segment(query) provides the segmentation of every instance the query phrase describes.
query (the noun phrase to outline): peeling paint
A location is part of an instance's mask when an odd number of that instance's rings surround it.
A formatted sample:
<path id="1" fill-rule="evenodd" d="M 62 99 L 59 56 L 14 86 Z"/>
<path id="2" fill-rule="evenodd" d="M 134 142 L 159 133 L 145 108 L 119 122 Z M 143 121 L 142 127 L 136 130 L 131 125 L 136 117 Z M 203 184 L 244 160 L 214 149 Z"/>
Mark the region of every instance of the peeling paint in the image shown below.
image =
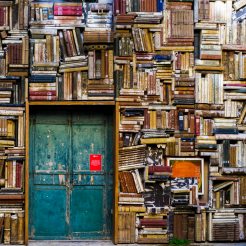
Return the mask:
<path id="1" fill-rule="evenodd" d="M 91 143 L 91 148 L 90 146 L 91 150 L 91 153 L 94 153 L 94 143 Z"/>
<path id="2" fill-rule="evenodd" d="M 58 175 L 59 180 L 59 184 L 63 185 L 64 183 L 65 185 L 65 175 L 61 174 Z"/>
<path id="3" fill-rule="evenodd" d="M 93 185 L 94 185 L 94 176 L 91 176 L 90 179 L 90 184 Z"/>

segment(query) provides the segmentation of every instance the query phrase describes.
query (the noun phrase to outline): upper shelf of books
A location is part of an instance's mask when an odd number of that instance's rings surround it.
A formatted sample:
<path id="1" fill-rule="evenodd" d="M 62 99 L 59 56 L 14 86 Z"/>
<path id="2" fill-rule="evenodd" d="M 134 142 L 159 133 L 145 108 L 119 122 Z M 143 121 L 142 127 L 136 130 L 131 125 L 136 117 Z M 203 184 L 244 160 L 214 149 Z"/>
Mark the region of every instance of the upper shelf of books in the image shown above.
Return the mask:
<path id="1" fill-rule="evenodd" d="M 112 17 L 113 13 L 112 8 L 112 4 L 107 1 L 104 3 L 90 3 L 79 1 L 32 1 L 30 4 L 30 29 L 32 33 L 36 29 L 40 29 L 40 33 L 45 28 L 45 34 L 52 34 L 56 33 L 56 29 L 66 28 L 81 27 L 88 31 L 94 31 L 95 29 L 106 30 L 111 30 L 112 26 Z"/>

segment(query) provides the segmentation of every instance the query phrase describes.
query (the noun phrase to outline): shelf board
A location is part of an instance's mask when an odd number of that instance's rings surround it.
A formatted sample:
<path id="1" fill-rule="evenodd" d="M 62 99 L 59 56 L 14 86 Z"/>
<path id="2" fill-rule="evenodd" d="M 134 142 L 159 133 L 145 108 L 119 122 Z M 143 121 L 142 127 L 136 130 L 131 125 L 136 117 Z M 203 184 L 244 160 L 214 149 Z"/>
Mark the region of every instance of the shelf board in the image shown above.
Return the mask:
<path id="1" fill-rule="evenodd" d="M 112 100 L 108 101 L 32 101 L 27 103 L 31 106 L 40 105 L 44 106 L 59 105 L 57 106 L 62 105 L 68 106 L 71 105 L 93 105 L 97 106 L 102 105 L 115 105 L 115 101 L 111 101 Z"/>

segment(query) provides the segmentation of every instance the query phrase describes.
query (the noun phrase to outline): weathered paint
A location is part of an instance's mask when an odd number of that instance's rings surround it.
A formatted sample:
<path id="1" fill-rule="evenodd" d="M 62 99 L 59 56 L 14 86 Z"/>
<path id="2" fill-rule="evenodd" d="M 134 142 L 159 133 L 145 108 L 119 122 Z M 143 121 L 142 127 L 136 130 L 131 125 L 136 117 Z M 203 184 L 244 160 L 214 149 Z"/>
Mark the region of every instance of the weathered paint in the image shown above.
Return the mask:
<path id="1" fill-rule="evenodd" d="M 33 114 L 30 121 L 30 198 L 29 235 L 30 239 L 107 239 L 111 237 L 112 223 L 112 162 L 113 158 L 112 151 L 112 121 L 110 116 L 104 112 L 83 111 L 79 112 L 57 111 L 54 116 L 54 112 L 38 113 Z M 90 165 L 89 160 L 90 154 L 98 154 L 102 155 L 102 171 L 90 171 Z"/>

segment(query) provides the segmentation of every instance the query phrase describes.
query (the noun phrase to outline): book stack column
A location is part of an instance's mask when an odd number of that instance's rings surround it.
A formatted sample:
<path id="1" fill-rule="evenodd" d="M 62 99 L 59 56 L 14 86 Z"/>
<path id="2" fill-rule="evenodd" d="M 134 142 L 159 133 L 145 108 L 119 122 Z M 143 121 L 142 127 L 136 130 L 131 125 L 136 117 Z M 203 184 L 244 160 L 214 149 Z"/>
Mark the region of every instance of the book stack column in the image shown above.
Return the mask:
<path id="1" fill-rule="evenodd" d="M 113 71 L 113 32 L 112 28 L 113 8 L 111 1 L 106 1 L 106 3 L 86 3 L 86 11 L 87 15 L 86 20 L 86 25 L 84 35 L 84 47 L 88 55 L 88 83 L 87 90 L 88 100 L 114 100 L 114 94 Z"/>
<path id="2" fill-rule="evenodd" d="M 17 2 L 13 1 L 1 1 L 0 4 L 0 243 L 9 244 L 24 244 L 24 236 L 25 212 L 24 204 L 25 185 L 24 181 L 25 167 L 25 82 L 28 75 L 29 61 L 29 39 L 27 30 L 28 20 L 28 3 L 22 0 Z"/>
<path id="3" fill-rule="evenodd" d="M 202 0 L 192 1 L 116 1 L 114 3 L 115 25 L 114 48 L 114 72 L 118 137 L 117 142 L 117 172 L 119 183 L 118 203 L 116 207 L 118 211 L 118 233 L 116 241 L 120 243 L 156 243 L 170 241 L 177 238 L 196 242 L 215 241 L 234 241 L 245 240 L 245 93 L 244 89 L 245 39 L 245 2 L 241 0 L 235 2 L 229 1 L 206 1 Z"/>
<path id="4" fill-rule="evenodd" d="M 159 243 L 168 242 L 169 238 L 168 232 L 169 222 L 169 206 L 171 202 L 171 192 L 170 185 L 171 167 L 165 165 L 164 158 L 166 151 L 175 152 L 175 144 L 174 129 L 168 125 L 171 120 L 167 117 L 177 108 L 171 104 L 173 96 L 172 87 L 172 80 L 174 56 L 171 49 L 161 50 L 163 30 L 163 1 L 128 1 L 127 5 L 125 1 L 115 1 L 114 11 L 115 15 L 114 74 L 116 101 L 116 108 L 118 123 L 118 166 L 119 192 L 117 196 L 118 204 L 117 208 L 118 212 L 118 243 Z"/>
<path id="5" fill-rule="evenodd" d="M 197 121 L 200 122 L 200 136 L 202 132 L 204 136 L 202 141 L 207 141 L 208 148 L 205 153 L 201 151 L 201 155 L 206 155 L 210 157 L 210 200 L 208 234 L 208 240 L 213 241 L 230 241 L 245 240 L 245 233 L 243 228 L 245 224 L 244 204 L 245 204 L 242 192 L 245 192 L 245 145 L 244 111 L 245 98 L 244 83 L 244 68 L 245 34 L 244 29 L 245 23 L 244 11 L 245 3 L 242 1 L 218 1 L 203 3 L 199 1 L 196 7 L 196 32 L 201 33 L 196 36 L 200 47 L 195 54 L 197 68 L 200 72 L 196 74 L 198 81 L 198 96 L 200 88 L 205 91 L 200 84 L 205 76 L 205 83 L 213 83 L 209 87 L 214 89 L 208 92 L 208 96 L 212 95 L 215 101 L 210 101 L 210 98 L 196 97 L 198 107 L 202 99 L 204 106 L 208 103 L 209 109 L 199 110 Z M 207 128 L 205 124 L 207 119 L 212 121 L 213 131 L 209 130 L 210 134 L 206 134 Z M 227 233 L 224 231 L 227 226 Z M 206 70 L 210 72 L 202 71 Z"/>
<path id="6" fill-rule="evenodd" d="M 30 60 L 29 97 L 29 101 L 75 100 L 81 100 L 84 96 L 82 88 L 86 82 L 88 70 L 87 58 L 84 53 L 83 46 L 83 37 L 82 33 L 85 26 L 85 20 L 84 16 L 83 5 L 81 1 L 67 2 L 40 2 L 30 2 L 30 31 L 31 35 L 30 44 Z"/>

